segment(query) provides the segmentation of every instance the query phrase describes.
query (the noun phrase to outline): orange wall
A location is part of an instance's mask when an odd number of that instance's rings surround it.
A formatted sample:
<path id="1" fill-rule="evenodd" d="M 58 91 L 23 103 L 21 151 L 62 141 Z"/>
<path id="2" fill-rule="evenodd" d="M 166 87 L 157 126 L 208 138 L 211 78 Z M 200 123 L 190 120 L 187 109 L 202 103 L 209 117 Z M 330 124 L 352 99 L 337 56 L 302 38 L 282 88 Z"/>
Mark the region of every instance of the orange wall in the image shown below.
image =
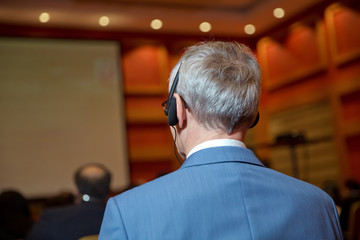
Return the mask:
<path id="1" fill-rule="evenodd" d="M 264 37 L 258 43 L 258 53 L 263 72 L 263 87 L 261 107 L 265 121 L 274 113 L 284 110 L 326 99 L 331 102 L 337 146 L 339 155 L 339 161 L 341 168 L 341 181 L 351 178 L 355 178 L 360 181 L 360 147 L 359 143 L 360 133 L 360 31 L 355 30 L 360 24 L 360 13 L 359 9 L 334 3 L 326 9 L 323 17 L 315 18 L 311 21 L 298 22 L 287 29 L 282 29 L 284 34 Z M 267 132 L 266 124 L 262 126 L 261 132 Z"/>

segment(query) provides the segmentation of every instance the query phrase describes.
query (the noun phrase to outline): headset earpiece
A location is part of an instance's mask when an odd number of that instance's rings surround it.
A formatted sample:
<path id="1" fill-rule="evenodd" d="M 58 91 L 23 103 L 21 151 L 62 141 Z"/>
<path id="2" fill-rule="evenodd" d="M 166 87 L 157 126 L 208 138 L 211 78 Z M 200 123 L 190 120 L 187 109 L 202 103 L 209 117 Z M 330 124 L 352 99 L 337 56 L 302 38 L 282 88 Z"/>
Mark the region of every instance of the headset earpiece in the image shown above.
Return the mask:
<path id="1" fill-rule="evenodd" d="M 170 126 L 174 126 L 178 123 L 177 114 L 177 107 L 176 98 L 174 97 L 172 97 L 170 101 L 169 103 L 168 101 L 169 106 L 168 113 L 168 122 Z"/>
<path id="2" fill-rule="evenodd" d="M 174 93 L 176 92 L 176 88 L 179 80 L 179 73 L 182 63 L 180 63 L 179 67 L 172 85 L 169 94 L 167 104 L 165 110 L 165 115 L 169 116 L 168 117 L 168 122 L 170 126 L 174 126 L 178 123 L 177 114 L 176 108 L 177 108 L 176 104 L 176 100 L 174 97 Z"/>
<path id="3" fill-rule="evenodd" d="M 256 118 L 253 123 L 250 127 L 251 128 L 255 127 L 259 121 L 259 113 L 258 111 Z"/>

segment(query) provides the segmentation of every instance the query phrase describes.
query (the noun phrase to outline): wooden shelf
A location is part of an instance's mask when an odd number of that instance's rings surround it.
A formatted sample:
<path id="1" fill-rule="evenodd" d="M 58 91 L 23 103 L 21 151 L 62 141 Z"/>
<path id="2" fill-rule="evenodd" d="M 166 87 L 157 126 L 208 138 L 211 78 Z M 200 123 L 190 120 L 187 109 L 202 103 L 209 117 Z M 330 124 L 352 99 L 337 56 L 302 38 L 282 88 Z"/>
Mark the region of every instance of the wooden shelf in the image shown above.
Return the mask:
<path id="1" fill-rule="evenodd" d="M 128 123 L 166 123 L 167 118 L 164 114 L 161 104 L 167 97 L 160 95 L 145 96 L 141 95 L 137 96 L 134 96 L 127 96 L 125 101 L 126 119 Z"/>
<path id="2" fill-rule="evenodd" d="M 298 24 L 292 28 L 284 39 L 273 39 L 269 37 L 264 38 L 259 41 L 257 46 L 260 63 L 262 67 L 262 71 L 264 79 L 264 86 L 268 91 L 272 91 L 281 87 L 285 87 L 292 83 L 305 79 L 326 71 L 328 63 L 327 60 L 326 51 L 324 47 L 325 43 L 324 36 L 324 28 L 320 22 L 316 22 L 313 26 L 302 24 Z"/>
<path id="3" fill-rule="evenodd" d="M 156 113 L 150 109 L 149 110 L 143 111 L 133 111 L 126 114 L 126 122 L 131 124 L 142 123 L 152 124 L 163 123 L 167 123 L 167 117 L 162 113 L 164 112 Z"/>
<path id="4" fill-rule="evenodd" d="M 265 84 L 266 89 L 270 91 L 272 91 L 279 88 L 295 82 L 312 76 L 326 71 L 326 67 L 325 64 L 320 64 L 313 66 L 303 70 L 300 70 L 282 78 L 279 78 L 276 82 L 272 83 L 271 81 L 267 81 Z"/>
<path id="5" fill-rule="evenodd" d="M 125 90 L 125 95 L 128 96 L 166 96 L 167 92 L 166 86 L 144 86 L 140 87 L 127 87 Z"/>
<path id="6" fill-rule="evenodd" d="M 171 159 L 173 157 L 174 151 L 172 147 L 164 146 L 142 146 L 140 147 L 134 147 L 130 148 L 129 153 L 129 157 L 130 155 L 131 162 L 139 162 L 158 161 L 162 161 Z M 173 145 L 169 143 L 169 146 Z"/>
<path id="7" fill-rule="evenodd" d="M 345 53 L 339 56 L 337 56 L 335 60 L 337 65 L 341 66 L 346 64 L 350 62 L 360 58 L 360 49 L 356 49 L 352 52 Z"/>
<path id="8" fill-rule="evenodd" d="M 339 95 L 339 96 L 348 94 L 355 91 L 360 89 L 360 77 L 358 76 L 354 77 L 345 81 L 342 81 L 338 83 L 332 88 L 334 93 L 335 94 Z"/>
<path id="9" fill-rule="evenodd" d="M 343 132 L 345 136 L 343 137 L 349 137 L 357 135 L 360 135 L 360 119 L 353 119 L 355 120 L 347 121 L 345 125 L 344 123 L 343 130 Z"/>

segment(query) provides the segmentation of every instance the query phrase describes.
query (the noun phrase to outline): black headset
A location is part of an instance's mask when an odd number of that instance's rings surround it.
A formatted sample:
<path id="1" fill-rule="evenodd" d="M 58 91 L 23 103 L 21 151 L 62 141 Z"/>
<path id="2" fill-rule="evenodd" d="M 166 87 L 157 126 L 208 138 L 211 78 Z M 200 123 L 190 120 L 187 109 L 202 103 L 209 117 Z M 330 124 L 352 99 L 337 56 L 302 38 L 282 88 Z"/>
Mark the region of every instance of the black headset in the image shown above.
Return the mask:
<path id="1" fill-rule="evenodd" d="M 178 123 L 176 105 L 176 98 L 173 96 L 175 92 L 179 79 L 179 71 L 181 67 L 182 63 L 181 63 L 179 67 L 172 85 L 169 93 L 168 100 L 164 103 L 166 103 L 165 111 L 165 115 L 168 116 L 168 123 L 170 126 L 174 126 Z M 258 111 L 256 118 L 253 123 L 250 127 L 251 128 L 255 127 L 259 121 L 259 113 Z"/>
<path id="2" fill-rule="evenodd" d="M 182 64 L 183 63 L 181 63 L 176 74 L 175 78 L 170 90 L 167 102 L 165 109 L 165 115 L 168 116 L 168 123 L 170 126 L 174 126 L 178 123 L 176 107 L 176 98 L 173 96 L 175 92 L 179 79 L 179 71 Z"/>

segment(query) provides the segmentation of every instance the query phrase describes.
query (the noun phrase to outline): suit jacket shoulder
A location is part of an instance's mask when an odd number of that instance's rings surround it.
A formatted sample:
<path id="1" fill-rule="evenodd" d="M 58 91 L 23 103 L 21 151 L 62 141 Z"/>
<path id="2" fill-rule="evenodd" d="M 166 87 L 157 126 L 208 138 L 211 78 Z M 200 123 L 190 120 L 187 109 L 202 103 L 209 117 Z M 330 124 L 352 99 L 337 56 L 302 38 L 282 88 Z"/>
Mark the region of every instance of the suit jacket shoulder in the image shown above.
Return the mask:
<path id="1" fill-rule="evenodd" d="M 280 173 L 265 167 L 261 163 L 250 150 L 236 147 L 220 147 L 202 150 L 191 155 L 179 170 L 117 196 L 109 201 L 100 233 L 100 239 L 112 240 L 119 234 L 126 239 L 238 239 L 301 239 L 341 239 L 341 234 L 337 219 L 336 210 L 330 197 L 317 187 Z"/>

